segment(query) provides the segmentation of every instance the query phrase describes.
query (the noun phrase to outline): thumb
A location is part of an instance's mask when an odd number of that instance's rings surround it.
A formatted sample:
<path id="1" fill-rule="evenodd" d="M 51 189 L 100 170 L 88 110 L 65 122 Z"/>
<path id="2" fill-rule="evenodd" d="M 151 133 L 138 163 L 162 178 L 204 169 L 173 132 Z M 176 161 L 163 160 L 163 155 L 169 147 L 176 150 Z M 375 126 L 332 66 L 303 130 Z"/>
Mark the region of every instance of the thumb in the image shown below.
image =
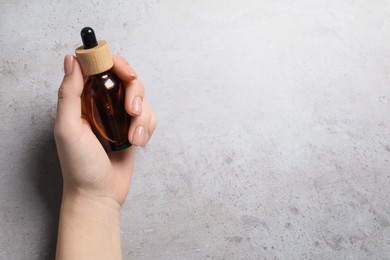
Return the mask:
<path id="1" fill-rule="evenodd" d="M 58 92 L 57 115 L 56 122 L 57 126 L 61 129 L 74 130 L 81 129 L 82 124 L 81 113 L 81 96 L 83 89 L 83 85 L 84 81 L 83 76 L 80 65 L 78 61 L 75 57 L 70 55 L 66 55 L 64 59 L 64 70 L 65 74 L 62 82 Z"/>

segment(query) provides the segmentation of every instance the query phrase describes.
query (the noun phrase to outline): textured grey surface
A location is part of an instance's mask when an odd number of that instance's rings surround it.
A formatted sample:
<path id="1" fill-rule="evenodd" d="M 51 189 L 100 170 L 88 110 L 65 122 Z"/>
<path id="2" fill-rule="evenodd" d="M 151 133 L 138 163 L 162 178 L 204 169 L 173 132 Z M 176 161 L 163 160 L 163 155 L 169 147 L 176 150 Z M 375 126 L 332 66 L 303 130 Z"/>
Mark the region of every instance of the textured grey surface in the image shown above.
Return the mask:
<path id="1" fill-rule="evenodd" d="M 390 259 L 390 1 L 339 0 L 321 1 L 304 0 L 182 1 L 139 0 L 114 2 L 98 1 L 1 1 L 0 5 L 0 75 L 1 135 L 0 150 L 0 259 L 52 259 L 54 251 L 61 182 L 52 129 L 55 113 L 57 89 L 62 77 L 62 58 L 80 44 L 79 31 L 85 24 L 94 27 L 99 37 L 108 40 L 113 51 L 127 57 L 145 84 L 148 96 L 159 118 L 158 128 L 149 146 L 138 153 L 131 191 L 122 213 L 122 233 L 123 255 L 127 259 Z"/>

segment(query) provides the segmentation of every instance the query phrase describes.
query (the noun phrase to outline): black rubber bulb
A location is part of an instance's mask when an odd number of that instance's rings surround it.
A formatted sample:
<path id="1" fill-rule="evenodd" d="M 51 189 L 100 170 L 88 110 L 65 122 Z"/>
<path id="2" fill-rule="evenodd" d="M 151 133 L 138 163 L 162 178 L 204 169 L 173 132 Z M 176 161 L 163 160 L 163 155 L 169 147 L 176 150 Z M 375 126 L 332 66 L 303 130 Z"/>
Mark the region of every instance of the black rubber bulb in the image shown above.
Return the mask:
<path id="1" fill-rule="evenodd" d="M 81 31 L 81 36 L 84 48 L 85 49 L 90 49 L 95 47 L 98 46 L 98 45 L 95 34 L 92 28 L 88 27 L 84 27 Z"/>

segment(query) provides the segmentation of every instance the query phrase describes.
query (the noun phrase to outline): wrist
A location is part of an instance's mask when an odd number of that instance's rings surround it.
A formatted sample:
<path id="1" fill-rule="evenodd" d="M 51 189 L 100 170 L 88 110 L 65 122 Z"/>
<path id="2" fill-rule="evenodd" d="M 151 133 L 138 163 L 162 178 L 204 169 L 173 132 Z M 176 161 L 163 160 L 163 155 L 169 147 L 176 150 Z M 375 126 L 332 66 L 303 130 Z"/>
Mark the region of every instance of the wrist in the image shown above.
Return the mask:
<path id="1" fill-rule="evenodd" d="M 62 201 L 58 236 L 57 253 L 57 259 L 61 260 L 66 259 L 121 259 L 120 240 L 120 205 L 112 199 L 93 196 L 79 192 L 64 190 Z"/>
<path id="2" fill-rule="evenodd" d="M 120 205 L 114 200 L 110 198 L 90 194 L 86 192 L 79 190 L 69 190 L 64 187 L 64 189 L 61 206 L 61 212 L 63 209 L 72 212 L 76 214 L 82 214 L 88 217 L 88 216 L 96 218 L 106 218 L 119 219 L 120 209 Z"/>

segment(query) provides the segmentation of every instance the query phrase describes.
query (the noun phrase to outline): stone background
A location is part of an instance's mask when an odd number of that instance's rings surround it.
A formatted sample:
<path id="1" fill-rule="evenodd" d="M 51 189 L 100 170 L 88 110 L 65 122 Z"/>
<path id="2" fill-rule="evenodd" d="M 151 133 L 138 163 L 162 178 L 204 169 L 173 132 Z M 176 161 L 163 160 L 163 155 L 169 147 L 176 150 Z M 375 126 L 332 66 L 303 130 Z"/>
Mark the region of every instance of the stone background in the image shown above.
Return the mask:
<path id="1" fill-rule="evenodd" d="M 240 0 L 187 1 L 179 0 L 87 1 L 1 0 L 0 5 L 0 110 L 1 114 L 0 135 L 0 259 L 53 259 L 61 186 L 60 172 L 52 131 L 55 116 L 57 91 L 63 75 L 63 55 L 72 53 L 80 45 L 79 30 L 85 26 L 94 27 L 98 38 L 109 40 L 112 51 L 127 57 L 146 86 L 147 96 L 158 115 L 159 125 L 148 147 L 138 151 L 131 190 L 122 212 L 122 242 L 124 259 L 390 259 L 390 2 L 386 0 L 367 1 L 361 0 Z"/>

